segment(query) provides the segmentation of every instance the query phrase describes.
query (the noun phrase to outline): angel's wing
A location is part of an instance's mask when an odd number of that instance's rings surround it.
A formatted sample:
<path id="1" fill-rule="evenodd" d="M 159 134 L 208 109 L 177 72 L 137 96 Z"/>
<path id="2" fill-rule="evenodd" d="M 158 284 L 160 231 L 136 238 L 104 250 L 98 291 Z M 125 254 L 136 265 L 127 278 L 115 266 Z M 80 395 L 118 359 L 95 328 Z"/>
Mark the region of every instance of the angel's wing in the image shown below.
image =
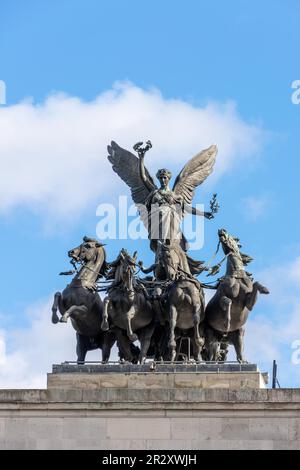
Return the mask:
<path id="1" fill-rule="evenodd" d="M 110 146 L 107 147 L 109 155 L 108 154 L 108 159 L 111 163 L 113 169 L 130 188 L 133 201 L 137 204 L 144 204 L 146 199 L 150 192 L 141 177 L 139 169 L 139 159 L 135 155 L 119 146 L 116 142 L 112 141 Z M 148 171 L 145 169 L 149 185 L 153 185 L 153 189 L 155 189 L 155 185 Z"/>
<path id="2" fill-rule="evenodd" d="M 192 158 L 184 167 L 180 173 L 177 177 L 174 184 L 173 191 L 178 194 L 182 195 L 186 204 L 191 204 L 194 195 L 194 191 L 196 187 L 202 183 L 209 175 L 212 172 L 216 157 L 217 153 L 217 145 L 213 145 L 208 148 L 202 151 Z"/>

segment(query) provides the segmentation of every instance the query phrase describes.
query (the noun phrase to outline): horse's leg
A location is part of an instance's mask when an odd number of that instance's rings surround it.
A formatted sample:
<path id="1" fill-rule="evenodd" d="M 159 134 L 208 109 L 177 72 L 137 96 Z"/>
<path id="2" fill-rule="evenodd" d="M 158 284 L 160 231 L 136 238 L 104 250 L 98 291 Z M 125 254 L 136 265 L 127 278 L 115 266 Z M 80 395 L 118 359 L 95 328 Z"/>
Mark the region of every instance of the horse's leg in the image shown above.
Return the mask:
<path id="1" fill-rule="evenodd" d="M 52 323 L 56 324 L 57 323 L 59 322 L 59 318 L 57 314 L 57 312 L 59 305 L 59 300 L 60 300 L 62 295 L 60 292 L 56 292 L 54 296 L 54 299 L 52 307 Z"/>
<path id="2" fill-rule="evenodd" d="M 103 333 L 102 352 L 102 363 L 107 363 L 109 359 L 111 350 L 116 340 L 116 336 L 115 333 L 111 332 L 107 332 L 109 333 Z"/>
<path id="3" fill-rule="evenodd" d="M 155 355 L 155 360 L 163 362 L 165 360 L 167 360 L 167 352 L 166 341 L 167 339 L 165 333 L 165 328 L 162 329 L 162 327 L 160 324 L 160 333 L 159 338 L 157 342 L 156 350 Z"/>
<path id="4" fill-rule="evenodd" d="M 176 356 L 176 348 L 175 329 L 177 321 L 177 310 L 175 305 L 171 303 L 170 308 L 169 315 L 170 333 L 170 337 L 168 345 L 171 351 L 171 362 L 173 362 Z"/>
<path id="5" fill-rule="evenodd" d="M 205 346 L 207 350 L 207 360 L 210 361 L 217 361 L 218 357 L 219 346 L 219 342 L 217 340 L 213 331 L 209 328 L 206 332 L 206 337 Z"/>
<path id="6" fill-rule="evenodd" d="M 132 318 L 135 316 L 135 309 L 134 305 L 132 305 L 129 310 L 126 314 L 127 326 L 127 335 L 129 338 L 132 343 L 138 339 L 137 334 L 133 333 L 131 323 Z"/>
<path id="7" fill-rule="evenodd" d="M 218 361 L 219 355 L 219 351 L 220 345 L 218 341 L 216 340 L 214 340 L 214 341 L 210 343 L 209 354 L 209 361 Z"/>
<path id="8" fill-rule="evenodd" d="M 145 362 L 153 333 L 154 331 L 155 325 L 153 321 L 153 324 L 149 325 L 148 326 L 143 328 L 139 337 L 140 342 L 141 346 L 141 352 L 140 350 L 139 361 L 141 365 Z"/>
<path id="9" fill-rule="evenodd" d="M 231 319 L 231 309 L 232 301 L 229 297 L 223 296 L 222 296 L 219 301 L 221 309 L 225 312 L 224 325 L 227 334 L 229 332 Z"/>
<path id="10" fill-rule="evenodd" d="M 131 343 L 128 338 L 126 334 L 120 329 L 116 327 L 114 329 L 117 339 L 117 345 L 119 352 L 119 356 L 120 360 L 125 359 L 123 360 L 133 362 L 135 358 L 134 357 L 131 350 Z"/>
<path id="11" fill-rule="evenodd" d="M 194 333 L 194 338 L 195 344 L 197 347 L 197 356 L 195 359 L 198 361 L 202 361 L 201 351 L 204 344 L 204 340 L 200 335 L 199 328 L 201 317 L 201 306 L 200 304 L 196 304 L 193 308 L 193 313 Z"/>
<path id="12" fill-rule="evenodd" d="M 60 319 L 60 322 L 62 322 L 66 323 L 68 319 L 74 312 L 74 311 L 84 314 L 82 313 L 87 313 L 88 309 L 85 305 L 81 305 L 77 306 L 78 305 L 74 305 L 67 309 L 63 315 Z"/>
<path id="13" fill-rule="evenodd" d="M 236 353 L 238 362 L 242 363 L 246 362 L 244 358 L 243 351 L 244 353 L 244 332 L 245 332 L 244 328 L 240 328 L 232 333 L 232 343 L 234 346 Z"/>
<path id="14" fill-rule="evenodd" d="M 86 354 L 89 349 L 89 343 L 90 341 L 88 337 L 76 333 L 77 345 L 76 344 L 77 363 L 84 363 L 85 361 Z"/>
<path id="15" fill-rule="evenodd" d="M 101 326 L 101 330 L 104 331 L 108 331 L 109 327 L 108 316 L 108 306 L 110 301 L 108 296 L 104 298 L 103 303 L 103 316 Z"/>
<path id="16" fill-rule="evenodd" d="M 258 292 L 264 294 L 269 294 L 269 292 L 267 288 L 258 282 L 254 282 L 252 292 L 251 292 L 246 295 L 246 299 L 245 306 L 249 310 L 251 311 L 253 308 L 257 300 L 258 294 Z"/>
<path id="17" fill-rule="evenodd" d="M 221 341 L 220 345 L 220 349 L 219 353 L 220 357 L 220 361 L 225 362 L 227 360 L 228 350 L 228 343 L 224 342 Z"/>

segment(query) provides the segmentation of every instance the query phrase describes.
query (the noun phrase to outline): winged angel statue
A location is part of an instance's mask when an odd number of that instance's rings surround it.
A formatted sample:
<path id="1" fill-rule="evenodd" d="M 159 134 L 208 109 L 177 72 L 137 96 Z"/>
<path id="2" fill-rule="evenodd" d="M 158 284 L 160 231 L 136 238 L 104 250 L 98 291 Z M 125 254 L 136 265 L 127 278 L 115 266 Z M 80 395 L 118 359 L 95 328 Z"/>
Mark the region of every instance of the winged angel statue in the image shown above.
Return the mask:
<path id="1" fill-rule="evenodd" d="M 164 168 L 158 170 L 156 176 L 160 184 L 158 189 L 144 164 L 145 153 L 153 146 L 149 140 L 143 148 L 143 142 L 139 142 L 132 147 L 138 153 L 138 157 L 116 144 L 113 140 L 108 148 L 108 158 L 112 165 L 113 169 L 130 188 L 133 201 L 137 206 L 140 215 L 148 231 L 151 249 L 156 252 L 159 244 L 172 245 L 176 240 L 186 252 L 188 248 L 188 243 L 181 230 L 180 223 L 183 216 L 188 213 L 205 217 L 209 219 L 213 218 L 216 207 L 211 205 L 211 212 L 203 212 L 191 206 L 195 190 L 212 172 L 217 153 L 217 146 L 213 145 L 194 156 L 184 167 L 175 180 L 174 187 L 170 190 L 169 183 L 172 175 L 170 171 Z"/>

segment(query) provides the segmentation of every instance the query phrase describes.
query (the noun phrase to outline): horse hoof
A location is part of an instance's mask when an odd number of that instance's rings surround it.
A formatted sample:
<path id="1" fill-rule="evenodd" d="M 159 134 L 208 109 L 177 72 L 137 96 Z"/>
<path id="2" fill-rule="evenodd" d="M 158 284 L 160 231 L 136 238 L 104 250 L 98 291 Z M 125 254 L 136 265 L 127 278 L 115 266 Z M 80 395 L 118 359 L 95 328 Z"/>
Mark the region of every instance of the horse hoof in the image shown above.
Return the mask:
<path id="1" fill-rule="evenodd" d="M 52 318 L 52 322 L 53 324 L 57 324 L 59 322 L 59 318 L 57 314 L 55 313 L 53 313 Z"/>
<path id="2" fill-rule="evenodd" d="M 135 334 L 131 334 L 133 335 L 129 335 L 129 338 L 131 342 L 134 342 L 138 340 L 138 336 Z"/>
<path id="3" fill-rule="evenodd" d="M 202 348 L 204 345 L 204 340 L 200 338 L 196 338 L 195 341 L 196 345 L 200 348 Z"/>
<path id="4" fill-rule="evenodd" d="M 262 294 L 268 294 L 270 293 L 268 289 L 264 286 L 263 285 L 259 285 L 258 288 L 259 292 Z"/>
<path id="5" fill-rule="evenodd" d="M 63 323 L 67 323 L 67 319 L 66 319 L 63 317 L 61 317 L 59 321 L 59 322 Z"/>
<path id="6" fill-rule="evenodd" d="M 109 329 L 109 325 L 107 321 L 103 322 L 102 322 L 101 326 L 101 330 L 104 331 L 108 331 Z"/>

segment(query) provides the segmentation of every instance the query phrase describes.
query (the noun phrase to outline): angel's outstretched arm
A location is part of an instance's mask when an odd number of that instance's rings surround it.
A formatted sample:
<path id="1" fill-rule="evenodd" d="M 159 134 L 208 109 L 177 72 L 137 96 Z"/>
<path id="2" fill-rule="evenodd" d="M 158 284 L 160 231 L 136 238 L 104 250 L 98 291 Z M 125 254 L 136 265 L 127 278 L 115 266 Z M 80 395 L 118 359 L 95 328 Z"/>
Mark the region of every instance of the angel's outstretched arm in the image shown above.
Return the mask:
<path id="1" fill-rule="evenodd" d="M 194 215 L 203 216 L 206 218 L 211 219 L 214 217 L 212 213 L 210 212 L 201 211 L 196 208 L 193 207 L 187 204 L 185 204 L 184 207 L 184 211 L 187 213 Z"/>
<path id="2" fill-rule="evenodd" d="M 141 178 L 146 187 L 149 191 L 152 191 L 153 189 L 153 185 L 149 180 L 146 174 L 146 171 L 144 163 L 144 154 L 140 154 L 142 155 L 139 155 L 139 169 Z"/>
<path id="3" fill-rule="evenodd" d="M 149 274 L 149 273 L 154 271 L 156 268 L 157 264 L 155 263 L 148 268 L 144 268 L 143 264 L 144 263 L 140 262 L 138 263 L 141 270 L 144 274 Z"/>

